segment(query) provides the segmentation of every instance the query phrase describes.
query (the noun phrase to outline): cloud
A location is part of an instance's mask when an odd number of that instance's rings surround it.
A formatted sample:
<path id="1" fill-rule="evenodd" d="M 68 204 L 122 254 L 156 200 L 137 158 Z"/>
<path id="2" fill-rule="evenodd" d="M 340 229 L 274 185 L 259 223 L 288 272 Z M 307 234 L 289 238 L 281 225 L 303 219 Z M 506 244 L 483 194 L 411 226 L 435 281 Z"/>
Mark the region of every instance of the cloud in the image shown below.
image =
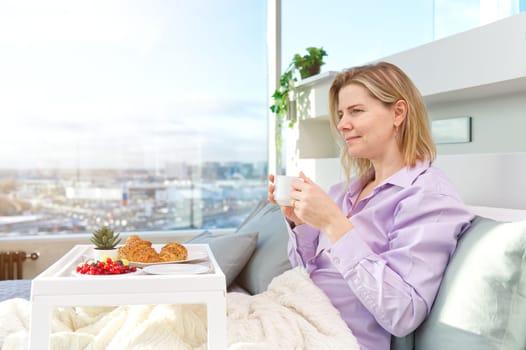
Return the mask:
<path id="1" fill-rule="evenodd" d="M 145 52 L 151 51 L 161 40 L 162 16 L 148 16 L 154 7 L 141 4 L 137 2 L 132 6 L 126 6 L 127 2 L 119 1 L 103 2 L 103 8 L 100 2 L 59 0 L 43 1 L 27 1 L 21 2 L 11 1 L 0 4 L 0 41 L 1 45 L 40 47 L 44 44 L 61 44 L 85 42 L 104 42 L 111 43 Z"/>
<path id="2" fill-rule="evenodd" d="M 110 166 L 128 167 L 143 165 L 153 166 L 151 159 L 155 158 L 157 165 L 175 161 L 224 161 L 235 160 L 266 159 L 267 119 L 265 107 L 261 102 L 249 100 L 220 99 L 206 96 L 197 96 L 187 99 L 172 99 L 164 97 L 97 101 L 85 100 L 59 102 L 40 99 L 28 105 L 22 105 L 18 108 L 8 104 L 0 107 L 0 113 L 7 118 L 3 125 L 4 139 L 4 151 L 10 150 L 28 156 L 15 160 L 19 166 L 22 158 L 28 164 L 53 164 L 66 167 L 88 165 L 101 167 Z M 14 158 L 0 151 L 0 167 L 13 162 Z"/>
<path id="3" fill-rule="evenodd" d="M 245 156 L 247 161 L 266 158 L 266 146 L 252 147 L 252 143 L 266 144 L 267 113 L 264 66 L 264 21 L 254 21 L 252 12 L 236 8 L 247 23 L 242 34 L 239 30 L 239 22 L 231 20 L 231 11 L 222 4 L 179 1 L 146 2 L 117 0 L 109 2 L 84 2 L 65 0 L 34 1 L 22 2 L 0 2 L 0 111 L 2 142 L 0 153 L 0 166 L 60 166 L 133 166 L 144 164 L 157 166 L 168 160 L 228 160 Z M 239 43 L 256 44 L 257 50 Z M 253 41 L 255 31 L 263 40 Z M 252 9 L 255 5 L 239 3 Z M 201 23 L 205 14 L 211 15 Z"/>

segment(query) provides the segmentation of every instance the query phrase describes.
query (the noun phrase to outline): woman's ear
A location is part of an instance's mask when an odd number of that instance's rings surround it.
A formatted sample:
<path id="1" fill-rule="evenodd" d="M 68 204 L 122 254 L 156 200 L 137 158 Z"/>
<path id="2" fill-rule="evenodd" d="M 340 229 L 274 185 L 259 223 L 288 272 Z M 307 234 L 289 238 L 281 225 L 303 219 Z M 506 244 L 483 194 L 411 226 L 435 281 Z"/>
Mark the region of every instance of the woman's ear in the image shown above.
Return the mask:
<path id="1" fill-rule="evenodd" d="M 395 127 L 399 127 L 403 122 L 405 119 L 407 115 L 408 110 L 408 106 L 406 101 L 401 99 L 401 100 L 396 101 L 393 107 L 394 113 L 394 120 L 393 120 Z"/>

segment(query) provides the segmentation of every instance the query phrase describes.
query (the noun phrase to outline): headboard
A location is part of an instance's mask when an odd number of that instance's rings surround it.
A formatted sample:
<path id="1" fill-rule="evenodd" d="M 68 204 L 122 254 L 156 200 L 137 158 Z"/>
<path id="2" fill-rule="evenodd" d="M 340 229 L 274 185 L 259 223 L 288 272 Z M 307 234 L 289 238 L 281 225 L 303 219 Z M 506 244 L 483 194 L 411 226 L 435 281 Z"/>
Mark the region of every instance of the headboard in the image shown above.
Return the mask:
<path id="1" fill-rule="evenodd" d="M 453 183 L 466 204 L 474 208 L 480 213 L 485 213 L 487 217 L 494 214 L 507 216 L 511 219 L 526 218 L 526 152 L 517 152 L 513 153 L 479 154 L 467 154 L 441 155 L 437 157 L 434 165 L 443 170 Z M 488 207 L 502 210 L 489 212 Z M 511 209 L 506 212 L 502 209 Z"/>

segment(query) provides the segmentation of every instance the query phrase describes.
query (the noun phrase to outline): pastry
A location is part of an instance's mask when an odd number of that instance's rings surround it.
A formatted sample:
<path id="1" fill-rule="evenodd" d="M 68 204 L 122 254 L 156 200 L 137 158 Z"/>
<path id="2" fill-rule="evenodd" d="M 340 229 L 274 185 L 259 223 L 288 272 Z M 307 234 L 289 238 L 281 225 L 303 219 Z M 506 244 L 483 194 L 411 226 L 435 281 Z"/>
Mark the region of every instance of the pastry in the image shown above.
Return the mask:
<path id="1" fill-rule="evenodd" d="M 125 245 L 118 249 L 118 259 L 127 259 L 128 261 L 146 263 L 166 262 L 186 260 L 188 255 L 187 249 L 184 245 L 174 242 L 169 242 L 162 247 L 160 252 L 157 252 L 152 246 L 152 242 L 142 239 L 137 235 L 131 235 L 126 241 Z"/>
<path id="2" fill-rule="evenodd" d="M 177 261 L 186 260 L 188 253 L 186 248 L 181 244 L 174 242 L 170 242 L 161 248 L 160 255 L 160 259 L 163 261 Z"/>

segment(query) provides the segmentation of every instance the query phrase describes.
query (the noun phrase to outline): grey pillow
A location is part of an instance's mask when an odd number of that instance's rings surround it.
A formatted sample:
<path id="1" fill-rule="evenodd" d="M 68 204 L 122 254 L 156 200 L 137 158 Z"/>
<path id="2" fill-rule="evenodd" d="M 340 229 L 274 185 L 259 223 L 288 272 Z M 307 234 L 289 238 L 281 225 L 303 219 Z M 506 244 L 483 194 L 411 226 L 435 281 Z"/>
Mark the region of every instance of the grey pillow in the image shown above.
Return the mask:
<path id="1" fill-rule="evenodd" d="M 248 232 L 242 235 L 232 234 L 215 236 L 211 231 L 206 231 L 186 242 L 187 243 L 207 243 L 213 253 L 218 264 L 225 275 L 227 288 L 232 283 L 252 254 L 256 246 L 258 236 L 258 232 Z"/>
<path id="2" fill-rule="evenodd" d="M 272 280 L 275 277 L 290 269 L 291 267 L 288 257 L 287 251 L 288 235 L 285 221 L 279 206 L 272 204 L 266 200 L 262 200 L 258 205 L 240 225 L 237 230 L 235 235 L 241 235 L 249 232 L 258 231 L 259 235 L 256 249 L 235 281 L 251 294 L 257 294 L 266 290 L 268 285 Z"/>
<path id="3" fill-rule="evenodd" d="M 449 349 L 526 349 L 526 222 L 503 223 L 476 216 L 471 226 L 459 241 L 457 248 L 448 266 L 438 294 L 429 316 L 415 333 L 415 341 L 416 349 L 436 350 Z"/>
<path id="4" fill-rule="evenodd" d="M 392 336 L 391 339 L 391 344 L 390 349 L 393 350 L 414 350 L 414 332 L 404 337 L 400 337 Z M 467 350 L 469 349 L 464 349 Z"/>

